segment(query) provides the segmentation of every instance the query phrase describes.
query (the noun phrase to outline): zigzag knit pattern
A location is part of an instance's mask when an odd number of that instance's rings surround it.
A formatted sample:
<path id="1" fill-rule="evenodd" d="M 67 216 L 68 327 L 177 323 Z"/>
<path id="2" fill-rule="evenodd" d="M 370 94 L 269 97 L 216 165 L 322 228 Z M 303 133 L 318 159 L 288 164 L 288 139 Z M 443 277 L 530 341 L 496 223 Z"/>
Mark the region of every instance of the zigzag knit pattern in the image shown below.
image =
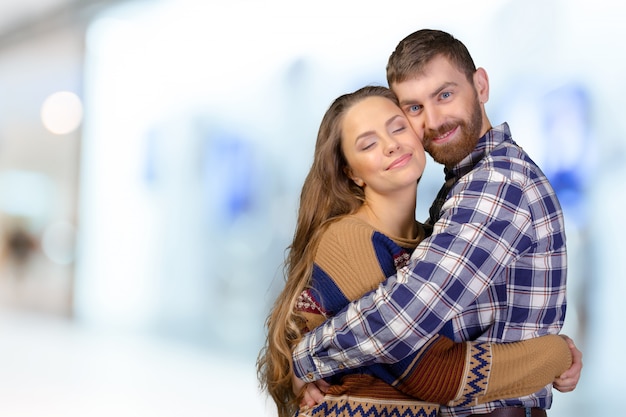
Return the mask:
<path id="1" fill-rule="evenodd" d="M 463 406 L 474 405 L 478 396 L 486 392 L 489 379 L 489 374 L 491 367 L 492 355 L 490 342 L 476 342 L 469 345 L 470 349 L 469 355 L 470 359 L 465 380 L 466 382 L 462 393 L 460 399 L 451 404 L 455 406 Z"/>
<path id="2" fill-rule="evenodd" d="M 369 399 L 374 402 L 370 402 L 367 398 L 358 398 L 346 396 L 338 397 L 334 397 L 326 396 L 325 401 L 321 404 L 313 408 L 308 409 L 304 408 L 298 411 L 295 417 L 437 417 L 439 406 L 435 404 L 413 401 L 386 401 L 378 399 Z"/>

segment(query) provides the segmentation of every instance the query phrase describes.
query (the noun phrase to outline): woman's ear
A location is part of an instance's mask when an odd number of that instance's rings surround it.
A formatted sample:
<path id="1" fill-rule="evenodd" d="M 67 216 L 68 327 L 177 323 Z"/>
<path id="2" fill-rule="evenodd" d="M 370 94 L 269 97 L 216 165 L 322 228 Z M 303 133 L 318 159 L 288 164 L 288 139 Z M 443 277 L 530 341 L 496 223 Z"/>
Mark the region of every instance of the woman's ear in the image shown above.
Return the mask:
<path id="1" fill-rule="evenodd" d="M 346 176 L 354 182 L 357 186 L 362 188 L 364 184 L 364 182 L 361 178 L 354 176 L 352 170 L 348 167 L 344 167 L 344 172 Z"/>

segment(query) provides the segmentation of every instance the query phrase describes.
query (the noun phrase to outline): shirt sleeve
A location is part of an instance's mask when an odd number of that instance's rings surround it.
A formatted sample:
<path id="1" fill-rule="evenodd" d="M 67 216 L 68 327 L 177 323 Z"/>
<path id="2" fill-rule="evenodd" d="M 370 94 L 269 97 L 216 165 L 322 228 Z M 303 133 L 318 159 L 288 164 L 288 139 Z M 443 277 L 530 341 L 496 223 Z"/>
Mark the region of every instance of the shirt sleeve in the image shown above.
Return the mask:
<path id="1" fill-rule="evenodd" d="M 470 304 L 489 287 L 502 270 L 533 244 L 531 229 L 531 217 L 521 184 L 497 172 L 491 170 L 473 173 L 461 179 L 453 191 L 453 195 L 443 206 L 444 215 L 434 226 L 433 235 L 421 243 L 413 253 L 410 264 L 388 279 L 374 291 L 349 305 L 337 315 L 304 337 L 294 350 L 293 357 L 295 374 L 307 382 L 336 374 L 346 368 L 353 368 L 374 363 L 396 363 L 416 351 L 438 332 L 445 323 Z"/>

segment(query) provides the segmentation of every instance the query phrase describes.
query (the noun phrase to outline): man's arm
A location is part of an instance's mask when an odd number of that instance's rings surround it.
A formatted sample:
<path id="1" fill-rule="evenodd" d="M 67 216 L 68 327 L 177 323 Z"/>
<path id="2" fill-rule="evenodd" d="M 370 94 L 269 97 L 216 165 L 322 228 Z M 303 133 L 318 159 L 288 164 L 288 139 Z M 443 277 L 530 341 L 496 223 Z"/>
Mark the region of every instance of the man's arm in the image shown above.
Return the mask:
<path id="1" fill-rule="evenodd" d="M 492 171 L 481 178 L 465 179 L 464 190 L 448 200 L 444 206 L 445 215 L 436 225 L 433 235 L 421 243 L 413 254 L 411 265 L 388 279 L 376 290 L 351 304 L 339 314 L 304 337 L 294 351 L 294 372 L 305 381 L 312 381 L 335 374 L 346 368 L 352 368 L 377 362 L 393 363 L 403 359 L 418 349 L 439 331 L 446 322 L 472 303 L 491 285 L 494 278 L 500 275 L 503 269 L 532 245 L 531 216 L 523 199 L 523 192 L 517 185 Z"/>

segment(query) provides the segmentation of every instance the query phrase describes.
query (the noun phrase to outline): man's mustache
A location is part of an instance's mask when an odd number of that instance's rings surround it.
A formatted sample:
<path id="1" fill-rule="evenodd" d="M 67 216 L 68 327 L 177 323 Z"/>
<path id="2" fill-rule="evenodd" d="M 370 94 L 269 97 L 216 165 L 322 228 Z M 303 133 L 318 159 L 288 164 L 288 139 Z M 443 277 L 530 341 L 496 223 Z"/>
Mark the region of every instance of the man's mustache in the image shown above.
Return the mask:
<path id="1" fill-rule="evenodd" d="M 424 133 L 423 142 L 424 144 L 429 143 L 433 140 L 449 131 L 462 124 L 462 122 L 448 122 L 440 126 L 436 129 L 427 129 Z"/>

